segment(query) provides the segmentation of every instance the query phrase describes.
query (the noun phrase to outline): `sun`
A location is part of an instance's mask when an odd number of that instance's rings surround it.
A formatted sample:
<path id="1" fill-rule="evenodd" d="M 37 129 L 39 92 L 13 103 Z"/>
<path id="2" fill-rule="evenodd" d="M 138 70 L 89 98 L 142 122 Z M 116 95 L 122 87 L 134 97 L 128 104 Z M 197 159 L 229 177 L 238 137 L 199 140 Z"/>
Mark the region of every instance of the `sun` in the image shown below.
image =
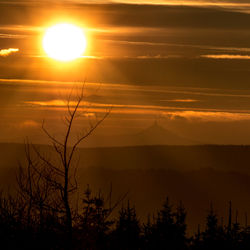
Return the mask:
<path id="1" fill-rule="evenodd" d="M 47 29 L 43 38 L 43 47 L 48 56 L 54 59 L 61 61 L 71 61 L 78 58 L 82 56 L 86 49 L 87 43 L 86 37 L 82 29 L 72 24 L 63 23 L 61 24 L 57 24 Z"/>

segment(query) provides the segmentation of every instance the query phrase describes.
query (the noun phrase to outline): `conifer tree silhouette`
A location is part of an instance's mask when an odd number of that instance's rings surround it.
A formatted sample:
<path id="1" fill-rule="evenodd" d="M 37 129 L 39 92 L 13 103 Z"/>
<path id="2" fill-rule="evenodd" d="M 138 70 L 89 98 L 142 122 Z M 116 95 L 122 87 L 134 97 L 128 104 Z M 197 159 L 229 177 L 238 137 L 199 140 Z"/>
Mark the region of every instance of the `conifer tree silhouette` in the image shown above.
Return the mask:
<path id="1" fill-rule="evenodd" d="M 218 217 L 216 213 L 213 208 L 213 205 L 211 204 L 209 212 L 206 219 L 206 228 L 202 236 L 202 248 L 205 249 L 225 249 L 225 247 L 228 247 L 227 240 L 226 242 L 225 232 L 223 228 L 223 227 L 218 224 Z"/>
<path id="2" fill-rule="evenodd" d="M 122 207 L 119 212 L 119 217 L 117 221 L 116 226 L 114 233 L 115 243 L 115 248 L 113 249 L 140 249 L 140 236 L 141 230 L 139 220 L 138 220 L 135 207 L 131 207 L 129 202 L 128 200 L 127 207 Z"/>
<path id="3" fill-rule="evenodd" d="M 175 215 L 176 234 L 176 248 L 179 249 L 186 249 L 187 245 L 186 232 L 187 227 L 186 222 L 186 216 L 187 214 L 183 205 L 181 201 L 177 207 Z"/>
<path id="4" fill-rule="evenodd" d="M 84 249 L 107 249 L 108 245 L 108 240 L 107 236 L 111 226 L 113 225 L 114 221 L 111 219 L 109 217 L 114 208 L 115 207 L 106 207 L 106 201 L 100 191 L 96 196 L 92 195 L 92 191 L 88 186 L 84 193 L 83 202 L 83 212 L 80 214 L 77 228 L 80 233 L 79 236 L 83 239 L 83 243 L 81 247 Z"/>
<path id="5" fill-rule="evenodd" d="M 169 198 L 167 197 L 163 205 L 163 208 L 159 211 L 157 216 L 156 221 L 151 228 L 151 235 L 148 236 L 150 240 L 149 240 L 151 248 L 149 249 L 166 249 L 166 248 L 179 250 L 186 249 L 187 244 L 186 239 L 186 221 L 185 223 L 186 216 L 186 212 L 181 202 L 174 213 L 172 206 L 169 201 Z"/>

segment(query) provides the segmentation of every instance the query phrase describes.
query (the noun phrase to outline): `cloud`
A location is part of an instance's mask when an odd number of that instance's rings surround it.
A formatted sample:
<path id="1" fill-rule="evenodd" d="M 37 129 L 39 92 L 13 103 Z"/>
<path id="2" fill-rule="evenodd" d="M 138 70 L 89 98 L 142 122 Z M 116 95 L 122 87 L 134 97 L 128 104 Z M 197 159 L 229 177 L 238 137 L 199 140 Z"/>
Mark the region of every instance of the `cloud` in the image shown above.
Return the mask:
<path id="1" fill-rule="evenodd" d="M 161 93 L 179 96 L 196 96 L 191 98 L 189 97 L 187 99 L 183 98 L 169 99 L 160 99 L 160 101 L 192 100 L 198 102 L 205 97 L 215 97 L 219 98 L 223 97 L 227 98 L 243 98 L 250 99 L 250 95 L 249 92 L 243 91 L 228 90 L 215 88 L 209 88 L 175 87 L 167 88 L 159 86 L 156 87 L 146 86 L 130 85 L 124 84 L 102 83 L 101 86 L 102 89 L 108 91 L 109 94 L 113 93 L 113 91 L 127 91 L 136 93 L 143 93 L 152 95 Z M 0 79 L 0 86 L 4 86 L 7 85 L 12 86 L 26 87 L 33 86 L 41 88 L 47 87 L 51 93 L 51 86 L 56 86 L 57 88 L 61 88 L 65 87 L 65 90 L 71 89 L 73 86 L 77 88 L 81 88 L 83 82 L 59 81 L 42 80 L 18 79 Z M 58 104 L 65 105 L 65 100 L 52 100 L 48 102 L 38 102 L 33 103 L 41 106 L 44 104 L 43 106 L 54 104 Z M 86 82 L 85 84 L 86 88 L 92 88 L 96 89 L 100 88 L 100 83 Z"/>
<path id="2" fill-rule="evenodd" d="M 31 120 L 26 120 L 22 122 L 19 124 L 20 129 L 21 128 L 26 128 L 33 127 L 37 127 L 42 126 L 40 124 L 35 121 Z"/>
<path id="3" fill-rule="evenodd" d="M 95 4 L 110 3 L 121 3 L 130 4 L 151 5 L 171 5 L 192 6 L 208 6 L 221 7 L 225 8 L 226 7 L 230 8 L 235 7 L 250 7 L 250 1 L 236 1 L 228 0 L 224 1 L 222 0 L 218 1 L 214 0 L 184 0 L 186 1 L 178 0 L 93 0 L 89 1 L 81 0 L 64 0 L 65 2 L 80 3 L 91 3 Z"/>
<path id="4" fill-rule="evenodd" d="M 178 55 L 143 55 L 141 56 L 131 57 L 131 59 L 135 58 L 140 59 L 162 59 L 175 58 L 179 58 L 182 56 Z M 127 58 L 129 58 L 128 56 Z"/>
<path id="5" fill-rule="evenodd" d="M 174 102 L 187 103 L 200 102 L 198 100 L 190 99 L 176 99 L 172 100 L 160 100 L 163 102 Z"/>
<path id="6" fill-rule="evenodd" d="M 188 0 L 183 1 L 177 0 L 113 0 L 113 2 L 123 3 L 138 4 L 143 4 L 162 5 L 175 5 L 194 6 L 209 6 L 228 7 L 250 7 L 250 5 L 249 1 L 221 1 L 197 0 L 196 1 Z"/>
<path id="7" fill-rule="evenodd" d="M 54 19 L 55 13 L 59 9 L 63 16 L 71 16 L 72 18 L 81 20 L 83 15 L 85 20 L 88 20 L 88 26 L 98 28 L 95 24 L 99 23 L 98 27 L 105 27 L 114 25 L 118 27 L 183 27 L 218 28 L 216 27 L 229 28 L 249 28 L 249 15 L 242 13 L 238 13 L 222 8 L 216 8 L 210 6 L 232 6 L 235 8 L 246 8 L 250 9 L 250 3 L 232 3 L 205 1 L 194 1 L 143 1 L 139 0 L 130 2 L 134 4 L 127 4 L 131 1 L 124 1 L 102 4 L 88 4 L 84 1 L 76 1 L 58 5 L 42 5 L 42 7 L 38 5 L 32 6 L 28 5 L 20 6 L 7 5 L 1 6 L 3 13 L 0 18 L 0 25 L 19 25 L 24 26 L 30 25 L 30 19 L 34 20 L 33 25 L 40 25 L 42 16 Z M 24 10 L 29 18 L 24 19 L 22 15 L 17 15 L 17 9 L 21 14 Z M 165 4 L 159 7 L 159 3 Z M 71 12 L 67 11 L 71 6 Z M 101 18 L 101 24 L 97 21 Z"/>
<path id="8" fill-rule="evenodd" d="M 224 54 L 219 54 L 217 55 L 202 55 L 201 57 L 205 58 L 216 59 L 231 59 L 246 60 L 250 60 L 250 55 L 240 55 Z"/>
<path id="9" fill-rule="evenodd" d="M 175 111 L 173 112 L 164 112 L 163 115 L 164 116 L 172 120 L 178 120 L 181 118 L 185 119 L 189 121 L 212 122 L 221 122 L 242 121 L 250 121 L 250 114 L 248 113 L 243 113 L 223 112 L 218 112 L 190 111 Z"/>
<path id="10" fill-rule="evenodd" d="M 219 6 L 235 6 L 241 5 L 245 6 L 250 5 L 250 1 L 248 0 L 52 0 L 48 1 L 44 0 L 36 1 L 38 0 L 28 0 L 24 1 L 10 0 L 0 0 L 0 4 L 10 4 L 14 5 L 18 4 L 27 5 L 34 3 L 38 3 L 42 4 L 51 2 L 54 3 L 64 2 L 64 4 L 69 3 L 74 3 L 78 4 L 82 3 L 93 4 L 114 3 L 127 3 L 146 4 L 154 4 L 175 5 L 201 5 L 203 4 Z"/>
<path id="11" fill-rule="evenodd" d="M 0 33 L 0 39 L 16 39 L 25 38 L 27 37 L 23 35 L 13 34 Z"/>
<path id="12" fill-rule="evenodd" d="M 34 105 L 41 106 L 57 107 L 65 107 L 67 106 L 67 102 L 64 100 L 52 100 L 48 101 L 28 101 L 24 103 Z M 75 105 L 76 103 L 77 102 L 72 103 L 71 101 L 70 105 Z"/>
<path id="13" fill-rule="evenodd" d="M 105 113 L 112 106 L 112 114 L 135 114 L 144 116 L 147 115 L 161 115 L 171 120 L 179 120 L 181 119 L 190 121 L 203 122 L 218 122 L 241 121 L 250 121 L 250 115 L 249 110 L 218 109 L 208 108 L 195 108 L 163 106 L 155 105 L 150 105 L 146 104 L 142 105 L 128 104 L 109 104 L 105 103 L 83 102 L 79 109 L 84 112 L 89 116 L 89 113 Z M 27 105 L 45 107 L 49 109 L 66 109 L 66 103 L 62 100 L 52 100 L 50 101 L 28 101 L 24 103 Z M 193 101 L 194 100 L 182 99 L 177 99 L 174 101 L 180 102 L 184 101 L 185 102 Z M 70 105 L 76 105 L 76 102 L 71 102 Z"/>
<path id="14" fill-rule="evenodd" d="M 17 48 L 10 48 L 8 49 L 1 49 L 0 52 L 0 56 L 5 57 L 5 56 L 9 56 L 11 54 L 19 52 L 19 49 Z"/>

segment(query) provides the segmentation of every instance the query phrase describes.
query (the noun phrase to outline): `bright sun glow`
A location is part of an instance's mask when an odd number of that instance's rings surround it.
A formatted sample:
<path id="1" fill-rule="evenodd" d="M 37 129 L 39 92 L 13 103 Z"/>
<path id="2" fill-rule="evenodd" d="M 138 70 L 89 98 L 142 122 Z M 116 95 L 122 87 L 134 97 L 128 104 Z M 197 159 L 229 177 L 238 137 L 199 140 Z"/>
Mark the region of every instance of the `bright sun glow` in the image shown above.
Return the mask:
<path id="1" fill-rule="evenodd" d="M 78 27 L 71 24 L 57 24 L 57 25 L 50 27 L 46 32 L 43 39 L 43 47 L 48 56 L 54 59 L 61 61 L 71 61 L 82 56 L 86 49 L 87 44 L 85 35 L 82 29 Z"/>

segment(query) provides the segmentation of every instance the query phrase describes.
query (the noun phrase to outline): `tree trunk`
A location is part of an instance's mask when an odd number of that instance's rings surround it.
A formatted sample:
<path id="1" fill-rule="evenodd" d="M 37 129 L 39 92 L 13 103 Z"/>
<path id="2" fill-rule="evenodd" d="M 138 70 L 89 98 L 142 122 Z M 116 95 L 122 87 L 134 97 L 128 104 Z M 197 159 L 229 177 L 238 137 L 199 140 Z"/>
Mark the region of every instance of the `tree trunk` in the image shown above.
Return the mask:
<path id="1" fill-rule="evenodd" d="M 69 169 L 65 168 L 66 169 L 65 174 L 64 197 L 64 203 L 66 219 L 65 224 L 66 222 L 66 227 L 68 238 L 68 243 L 67 241 L 68 247 L 69 250 L 71 248 L 72 240 L 72 219 L 71 210 L 69 202 L 68 191 L 68 170 Z"/>

